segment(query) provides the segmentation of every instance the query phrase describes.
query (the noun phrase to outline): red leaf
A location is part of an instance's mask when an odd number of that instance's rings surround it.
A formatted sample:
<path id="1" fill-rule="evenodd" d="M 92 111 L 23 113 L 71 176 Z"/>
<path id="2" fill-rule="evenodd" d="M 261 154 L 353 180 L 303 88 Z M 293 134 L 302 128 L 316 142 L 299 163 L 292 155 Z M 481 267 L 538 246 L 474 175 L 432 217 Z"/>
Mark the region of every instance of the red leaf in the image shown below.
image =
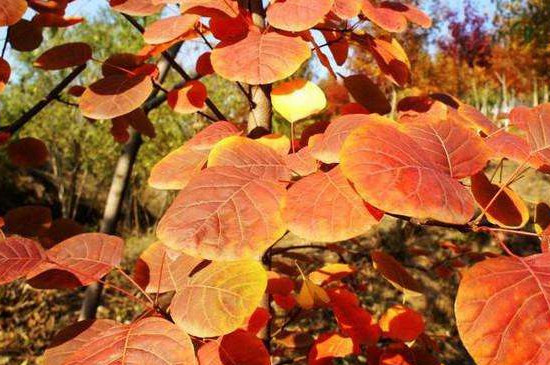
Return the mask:
<path id="1" fill-rule="evenodd" d="M 31 167 L 39 167 L 45 164 L 49 159 L 50 155 L 48 149 L 42 140 L 31 137 L 25 137 L 12 142 L 11 142 L 7 148 L 7 153 L 11 163 L 16 166 L 28 168 Z"/>
<path id="2" fill-rule="evenodd" d="M 337 333 L 322 333 L 315 341 L 308 355 L 308 365 L 329 365 L 333 364 L 333 358 L 342 358 L 359 352 L 359 349 L 354 344 L 352 340 Z"/>
<path id="3" fill-rule="evenodd" d="M 61 218 L 55 220 L 51 222 L 51 226 L 45 230 L 42 231 L 39 237 L 40 242 L 44 248 L 50 248 L 63 241 L 77 235 L 81 234 L 85 232 L 84 227 L 71 219 Z"/>
<path id="4" fill-rule="evenodd" d="M 550 353 L 544 349 L 550 338 L 548 324 L 550 320 L 550 282 L 550 254 L 540 254 L 525 258 L 517 257 L 501 257 L 488 259 L 477 264 L 465 272 L 459 287 L 455 305 L 455 313 L 460 336 L 466 348 L 478 365 L 496 364 L 503 365 L 531 364 L 536 365 L 548 364 L 550 360 Z"/>
<path id="5" fill-rule="evenodd" d="M 204 84 L 199 81 L 188 81 L 183 87 L 169 92 L 168 95 L 168 104 L 175 112 L 185 114 L 194 113 L 204 108 L 207 97 L 207 90 Z"/>
<path id="6" fill-rule="evenodd" d="M 84 22 L 84 18 L 80 17 L 65 17 L 61 15 L 53 13 L 38 13 L 32 18 L 32 22 L 41 27 L 63 28 L 70 27 L 77 24 Z"/>
<path id="7" fill-rule="evenodd" d="M 9 234 L 15 234 L 27 237 L 37 237 L 44 233 L 52 224 L 52 218 L 51 211 L 49 208 L 41 206 L 22 206 L 8 211 L 4 218 L 5 225 L 3 229 Z"/>
<path id="8" fill-rule="evenodd" d="M 388 309 L 380 319 L 380 326 L 383 332 L 383 336 L 397 341 L 408 342 L 414 341 L 424 332 L 425 324 L 422 315 L 411 309 L 401 305 L 397 305 Z"/>
<path id="9" fill-rule="evenodd" d="M 11 236 L 0 241 L 0 284 L 5 284 L 24 276 L 25 276 L 45 259 L 45 253 L 42 247 L 36 241 L 18 236 Z"/>
<path id="10" fill-rule="evenodd" d="M 247 323 L 244 329 L 254 335 L 256 335 L 265 328 L 268 324 L 271 316 L 268 310 L 264 308 L 257 308 L 252 315 L 248 318 Z"/>
<path id="11" fill-rule="evenodd" d="M 4 59 L 0 57 L 0 92 L 1 94 L 4 90 L 10 78 L 11 74 L 11 67 L 9 63 Z"/>
<path id="12" fill-rule="evenodd" d="M 373 251 L 371 255 L 373 262 L 374 268 L 387 280 L 398 289 L 403 291 L 407 297 L 414 296 L 422 293 L 423 289 L 421 284 L 409 274 L 407 270 L 392 256 L 380 251 Z"/>
<path id="13" fill-rule="evenodd" d="M 41 44 L 43 40 L 42 28 L 30 21 L 23 19 L 20 20 L 9 28 L 9 40 L 12 48 L 21 52 L 27 52 L 32 51 L 38 48 Z"/>
<path id="14" fill-rule="evenodd" d="M 359 74 L 345 77 L 344 78 L 344 84 L 347 89 L 355 101 L 360 104 L 372 113 L 387 114 L 391 112 L 391 106 L 385 95 L 383 93 L 378 86 L 365 75 Z"/>
<path id="15" fill-rule="evenodd" d="M 86 285 L 98 280 L 105 275 L 118 264 L 122 258 L 123 240 L 117 237 L 99 233 L 85 233 L 70 238 L 49 249 L 46 253 L 47 261 L 37 267 L 28 274 L 29 282 L 32 286 L 43 289 L 70 288 Z"/>
<path id="16" fill-rule="evenodd" d="M 142 108 L 139 108 L 127 114 L 114 118 L 116 120 L 123 122 L 123 124 L 131 126 L 138 132 L 148 137 L 153 138 L 156 136 L 155 128 L 146 114 Z"/>
<path id="17" fill-rule="evenodd" d="M 92 58 L 92 48 L 86 43 L 77 42 L 75 43 L 68 43 L 54 47 L 45 52 L 34 62 L 33 66 L 46 70 L 59 70 L 80 65 L 85 63 Z"/>
<path id="18" fill-rule="evenodd" d="M 197 60 L 196 67 L 196 71 L 198 75 L 203 76 L 214 74 L 214 70 L 212 66 L 210 56 L 211 58 L 211 52 L 204 52 Z"/>
<path id="19" fill-rule="evenodd" d="M 249 29 L 249 25 L 253 22 L 244 15 L 234 18 L 224 15 L 222 16 L 216 16 L 211 18 L 209 23 L 211 32 L 214 37 L 221 41 L 227 41 L 233 43 L 243 39 L 246 37 Z M 245 21 L 249 20 L 249 22 Z"/>
<path id="20" fill-rule="evenodd" d="M 212 341 L 207 343 L 198 350 L 199 365 L 231 365 L 235 364 L 242 365 L 271 365 L 270 356 L 262 341 L 252 334 L 246 331 L 238 330 L 222 337 L 216 341 Z"/>
<path id="21" fill-rule="evenodd" d="M 237 1 L 233 0 L 188 0 L 179 4 L 181 13 L 188 13 L 195 14 L 207 17 L 220 16 L 226 15 L 232 17 L 237 17 L 239 14 L 239 9 Z"/>

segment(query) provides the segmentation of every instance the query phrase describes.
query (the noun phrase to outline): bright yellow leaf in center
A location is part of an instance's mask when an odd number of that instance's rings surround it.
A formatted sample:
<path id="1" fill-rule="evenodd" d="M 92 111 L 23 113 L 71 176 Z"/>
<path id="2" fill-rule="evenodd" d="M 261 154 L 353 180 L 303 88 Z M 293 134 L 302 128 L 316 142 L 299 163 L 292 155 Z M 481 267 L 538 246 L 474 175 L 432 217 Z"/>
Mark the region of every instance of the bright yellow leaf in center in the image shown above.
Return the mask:
<path id="1" fill-rule="evenodd" d="M 301 79 L 297 79 L 282 83 L 273 89 L 271 96 L 273 108 L 287 120 L 292 123 L 308 117 L 321 111 L 326 107 L 327 101 L 324 93 L 315 83 Z"/>

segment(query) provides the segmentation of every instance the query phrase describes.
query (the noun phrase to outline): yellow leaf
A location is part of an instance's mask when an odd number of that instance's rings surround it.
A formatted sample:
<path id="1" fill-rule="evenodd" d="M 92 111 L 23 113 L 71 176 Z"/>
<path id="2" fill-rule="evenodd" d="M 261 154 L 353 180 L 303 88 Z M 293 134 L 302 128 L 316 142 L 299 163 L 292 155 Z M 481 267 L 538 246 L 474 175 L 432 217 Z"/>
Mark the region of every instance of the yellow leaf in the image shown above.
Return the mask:
<path id="1" fill-rule="evenodd" d="M 308 117 L 321 111 L 326 107 L 327 101 L 324 92 L 315 84 L 309 81 L 301 79 L 296 79 L 280 84 L 274 88 L 271 95 L 272 103 L 275 110 L 287 120 L 292 123 Z"/>

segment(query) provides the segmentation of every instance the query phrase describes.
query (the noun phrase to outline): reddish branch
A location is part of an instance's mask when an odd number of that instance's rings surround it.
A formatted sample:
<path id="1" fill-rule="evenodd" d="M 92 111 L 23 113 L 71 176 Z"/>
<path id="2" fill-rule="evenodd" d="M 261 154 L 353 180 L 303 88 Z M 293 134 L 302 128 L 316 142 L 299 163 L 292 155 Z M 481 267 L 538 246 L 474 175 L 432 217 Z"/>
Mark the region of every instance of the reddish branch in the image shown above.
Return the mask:
<path id="1" fill-rule="evenodd" d="M 10 135 L 15 133 L 53 101 L 58 100 L 61 93 L 72 81 L 86 69 L 86 64 L 77 67 L 58 84 L 51 91 L 48 95 L 41 100 L 25 113 L 17 120 L 11 124 L 0 128 L 0 132 L 5 132 L 10 134 Z"/>

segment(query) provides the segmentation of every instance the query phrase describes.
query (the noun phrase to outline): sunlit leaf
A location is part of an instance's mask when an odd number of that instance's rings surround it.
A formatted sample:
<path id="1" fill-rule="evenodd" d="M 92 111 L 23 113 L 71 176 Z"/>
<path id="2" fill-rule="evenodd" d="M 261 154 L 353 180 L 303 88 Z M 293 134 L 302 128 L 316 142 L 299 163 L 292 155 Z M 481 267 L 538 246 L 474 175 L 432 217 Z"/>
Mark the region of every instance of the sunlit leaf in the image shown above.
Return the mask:
<path id="1" fill-rule="evenodd" d="M 297 32 L 307 30 L 311 28 L 323 20 L 324 16 L 331 10 L 333 4 L 333 0 L 285 0 L 287 1 L 274 2 L 267 8 L 266 17 L 267 22 L 272 26 L 279 29 L 288 31 Z"/>
<path id="2" fill-rule="evenodd" d="M 302 79 L 296 79 L 279 84 L 275 87 L 271 94 L 271 99 L 273 104 L 273 108 L 287 120 L 292 123 L 308 117 L 321 111 L 326 107 L 327 101 L 324 92 L 315 84 L 309 81 Z"/>
<path id="3" fill-rule="evenodd" d="M 145 29 L 143 36 L 146 43 L 151 44 L 160 44 L 168 42 L 180 37 L 193 28 L 199 19 L 199 17 L 195 15 L 182 15 L 180 16 L 172 16 L 158 20 L 148 25 Z"/>
<path id="4" fill-rule="evenodd" d="M 361 9 L 361 5 L 362 0 L 334 0 L 332 11 L 340 18 L 345 20 L 353 18 L 357 16 Z"/>
<path id="5" fill-rule="evenodd" d="M 24 0 L 5 0 L 0 2 L 0 26 L 8 26 L 12 25 L 16 23 L 21 19 L 25 12 L 27 8 L 27 2 Z"/>
<path id="6" fill-rule="evenodd" d="M 191 335 L 201 337 L 213 337 L 230 333 L 240 327 L 259 305 L 267 284 L 267 274 L 261 264 L 255 261 L 235 261 L 233 262 L 213 262 L 187 280 L 178 285 L 176 293 L 172 301 L 170 309 L 172 317 L 177 325 Z"/>
<path id="7" fill-rule="evenodd" d="M 120 12 L 128 15 L 135 16 L 147 16 L 155 14 L 159 12 L 164 8 L 165 4 L 155 4 L 153 0 L 109 0 L 109 4 L 114 11 Z"/>
<path id="8" fill-rule="evenodd" d="M 177 190 L 182 189 L 186 186 L 190 179 L 201 171 L 207 161 L 209 153 L 216 143 L 228 136 L 235 135 L 240 133 L 239 129 L 233 124 L 229 122 L 223 121 L 212 124 L 200 132 L 181 147 L 173 151 L 158 162 L 153 167 L 148 181 L 149 185 L 157 189 L 173 189 Z"/>
<path id="9" fill-rule="evenodd" d="M 305 145 L 305 147 L 294 153 L 289 154 L 285 156 L 285 162 L 288 168 L 294 173 L 301 176 L 306 176 L 314 173 L 318 170 L 319 166 L 318 161 L 312 156 L 310 147 Z"/>
<path id="10" fill-rule="evenodd" d="M 455 312 L 459 334 L 466 348 L 478 365 L 496 364 L 503 365 L 531 364 L 536 365 L 547 364 L 550 360 L 550 353 L 544 349 L 550 338 L 550 332 L 547 325 L 550 321 L 549 287 L 550 269 L 550 254 L 541 254 L 523 258 L 514 256 L 486 259 L 465 272 L 459 287 L 455 305 Z"/>
<path id="11" fill-rule="evenodd" d="M 259 257 L 267 247 L 271 245 L 284 234 L 285 228 L 280 211 L 286 192 L 279 183 L 272 180 L 261 179 L 249 172 L 232 166 L 208 168 L 193 178 L 180 193 L 159 223 L 156 236 L 167 246 L 194 256 L 215 260 L 230 260 Z"/>
<path id="12" fill-rule="evenodd" d="M 180 3 L 180 11 L 183 13 L 189 13 L 209 17 L 215 16 L 226 15 L 231 17 L 235 17 L 239 15 L 239 10 L 237 1 L 233 0 L 187 0 Z"/>
<path id="13" fill-rule="evenodd" d="M 395 305 L 387 310 L 380 319 L 379 323 L 383 332 L 383 336 L 397 341 L 409 342 L 414 341 L 424 332 L 425 324 L 422 315 L 410 308 L 400 305 Z"/>
<path id="14" fill-rule="evenodd" d="M 169 106 L 177 113 L 186 114 L 194 113 L 205 108 L 205 102 L 207 98 L 207 90 L 205 85 L 199 81 L 190 81 L 180 88 L 169 92 L 167 101 Z"/>
<path id="15" fill-rule="evenodd" d="M 313 272 L 308 275 L 309 279 L 314 283 L 318 285 L 323 285 L 331 282 L 336 281 L 353 274 L 356 271 L 350 265 L 346 264 L 335 263 L 333 264 L 327 264 L 321 268 Z"/>
<path id="16" fill-rule="evenodd" d="M 402 15 L 396 12 L 389 8 L 385 7 L 377 7 L 372 4 L 371 0 L 362 0 L 362 11 L 365 16 L 372 22 L 383 29 L 390 32 L 403 32 L 407 27 L 407 19 Z"/>
<path id="17" fill-rule="evenodd" d="M 252 28 L 245 39 L 235 43 L 222 42 L 212 51 L 211 60 L 214 70 L 221 76 L 232 81 L 239 81 L 254 85 L 271 83 L 286 78 L 298 70 L 302 63 L 310 57 L 311 52 L 307 42 L 298 37 L 284 35 L 274 32 L 261 33 L 258 29 Z"/>
<path id="18" fill-rule="evenodd" d="M 432 24 L 432 21 L 430 17 L 418 8 L 411 4 L 406 4 L 398 2 L 388 1 L 383 1 L 380 5 L 381 8 L 385 8 L 390 9 L 397 13 L 402 14 L 407 20 L 423 27 L 424 28 L 430 28 Z"/>
<path id="19" fill-rule="evenodd" d="M 431 219 L 449 223 L 467 223 L 474 213 L 473 197 L 460 183 L 438 168 L 426 155 L 420 145 L 403 131 L 401 126 L 393 122 L 377 121 L 354 130 L 347 138 L 340 153 L 342 171 L 365 200 L 377 208 L 387 212 L 424 219 Z"/>
<path id="20" fill-rule="evenodd" d="M 302 274 L 302 284 L 301 288 L 299 292 L 295 297 L 296 301 L 301 308 L 307 309 L 311 309 L 318 306 L 322 306 L 327 304 L 330 300 L 330 299 L 326 291 L 320 286 L 312 282 L 309 278 Z"/>
<path id="21" fill-rule="evenodd" d="M 141 106 L 149 96 L 153 90 L 153 84 L 150 77 L 142 75 L 132 76 L 115 75 L 106 77 L 94 83 L 88 87 L 81 97 L 79 102 L 80 110 L 85 117 L 96 119 L 111 119 L 131 112 Z"/>
<path id="22" fill-rule="evenodd" d="M 376 219 L 372 216 L 363 201 L 343 175 L 339 166 L 325 173 L 321 171 L 306 177 L 293 184 L 289 190 L 283 213 L 284 218 L 290 231 L 299 236 L 310 241 L 323 242 L 330 242 L 346 240 L 364 233 L 373 225 L 377 223 Z"/>
<path id="23" fill-rule="evenodd" d="M 324 365 L 333 363 L 333 358 L 342 358 L 359 352 L 359 350 L 354 344 L 351 338 L 343 336 L 337 333 L 322 333 L 315 341 L 308 355 L 308 365 Z"/>
<path id="24" fill-rule="evenodd" d="M 66 360 L 65 365 L 82 365 L 87 364 L 106 365 L 115 363 L 124 364 L 142 363 L 144 361 L 151 365 L 176 365 L 185 364 L 193 365 L 197 364 L 193 345 L 189 336 L 172 323 L 164 319 L 156 317 L 150 317 L 125 325 L 116 324 L 93 337 L 87 338 L 84 344 L 77 336 L 76 340 L 81 347 L 71 356 Z"/>
<path id="25" fill-rule="evenodd" d="M 275 150 L 276 152 L 282 156 L 287 156 L 291 147 L 291 142 L 289 138 L 285 135 L 278 134 L 274 132 L 273 134 L 269 134 L 256 139 L 256 141 Z"/>

